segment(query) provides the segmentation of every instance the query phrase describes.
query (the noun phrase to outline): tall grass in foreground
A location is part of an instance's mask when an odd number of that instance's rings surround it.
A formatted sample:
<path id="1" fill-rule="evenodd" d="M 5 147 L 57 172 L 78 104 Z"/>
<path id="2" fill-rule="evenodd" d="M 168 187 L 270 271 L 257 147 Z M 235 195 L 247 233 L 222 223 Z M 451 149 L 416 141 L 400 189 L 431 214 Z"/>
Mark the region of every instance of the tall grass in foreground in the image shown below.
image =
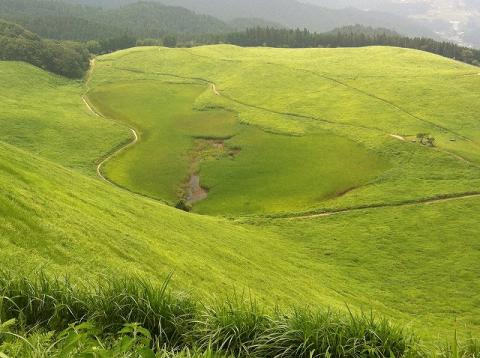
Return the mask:
<path id="1" fill-rule="evenodd" d="M 129 348 L 154 354 L 164 358 L 174 353 L 186 357 L 202 354 L 206 357 L 214 357 L 219 354 L 241 357 L 408 357 L 421 355 L 417 339 L 403 329 L 383 319 L 377 319 L 371 315 L 346 315 L 326 310 L 295 309 L 291 312 L 274 311 L 268 314 L 252 300 L 238 298 L 221 301 L 208 305 L 201 305 L 190 298 L 167 289 L 168 281 L 158 288 L 146 281 L 116 279 L 109 281 L 103 281 L 92 287 L 74 284 L 67 280 L 51 279 L 42 274 L 35 280 L 13 277 L 3 273 L 0 277 L 0 323 L 15 322 L 14 332 L 19 332 L 26 336 L 50 334 L 50 340 L 57 337 L 78 342 L 78 335 L 99 342 L 101 349 L 113 349 L 124 340 L 136 338 Z M 8 334 L 0 332 L 0 344 L 6 344 Z"/>
<path id="2" fill-rule="evenodd" d="M 452 342 L 448 342 L 439 348 L 438 356 L 442 358 L 480 358 L 480 341 L 476 339 L 471 338 L 462 343 L 459 343 L 457 337 L 456 332 L 454 338 Z"/>

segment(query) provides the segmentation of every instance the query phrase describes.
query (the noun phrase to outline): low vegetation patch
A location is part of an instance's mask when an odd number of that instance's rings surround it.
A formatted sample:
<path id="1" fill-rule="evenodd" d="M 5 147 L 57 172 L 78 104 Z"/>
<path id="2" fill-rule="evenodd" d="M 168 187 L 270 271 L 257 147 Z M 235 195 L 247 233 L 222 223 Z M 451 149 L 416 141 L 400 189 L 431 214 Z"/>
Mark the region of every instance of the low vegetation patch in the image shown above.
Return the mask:
<path id="1" fill-rule="evenodd" d="M 167 289 L 168 279 L 162 287 L 155 287 L 146 281 L 118 279 L 103 281 L 97 286 L 76 285 L 67 280 L 51 279 L 42 274 L 33 280 L 14 277 L 2 272 L 0 279 L 0 351 L 11 353 L 19 349 L 47 349 L 49 341 L 52 350 L 67 353 L 59 356 L 71 356 L 75 353 L 108 350 L 123 354 L 133 351 L 140 352 L 146 357 L 171 351 L 215 352 L 242 357 L 396 357 L 411 356 L 419 353 L 417 339 L 405 330 L 371 314 L 345 315 L 327 310 L 295 309 L 290 312 L 275 311 L 268 313 L 251 300 L 245 300 L 240 296 L 206 305 L 201 304 L 184 295 L 174 293 Z M 38 338 L 36 347 L 32 346 L 33 334 Z"/>

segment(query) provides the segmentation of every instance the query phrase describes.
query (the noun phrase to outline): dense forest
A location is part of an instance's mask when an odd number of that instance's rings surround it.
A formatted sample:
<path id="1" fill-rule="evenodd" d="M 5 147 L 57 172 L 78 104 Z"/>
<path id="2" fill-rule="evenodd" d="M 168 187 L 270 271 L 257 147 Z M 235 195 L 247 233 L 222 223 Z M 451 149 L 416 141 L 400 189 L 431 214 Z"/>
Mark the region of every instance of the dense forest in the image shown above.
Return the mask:
<path id="1" fill-rule="evenodd" d="M 373 46 L 377 45 L 382 46 L 391 46 L 416 49 L 436 54 L 471 64 L 480 65 L 480 50 L 464 47 L 448 42 L 442 42 L 427 38 L 411 38 L 399 35 L 391 31 L 382 29 L 376 29 L 360 26 L 351 26 L 324 33 L 313 33 L 305 29 L 301 30 L 269 28 L 258 27 L 249 29 L 243 32 L 231 33 L 225 36 L 224 42 L 240 46 L 258 46 L 304 48 L 329 47 L 354 47 Z"/>
<path id="2" fill-rule="evenodd" d="M 146 2 L 140 2 L 113 9 L 103 9 L 99 7 L 69 4 L 60 1 L 42 0 L 0 0 L 0 13 L 2 19 L 16 23 L 43 37 L 60 40 L 70 40 L 83 41 L 105 39 L 111 38 L 123 34 L 140 39 L 145 38 L 157 38 L 173 34 L 193 34 L 200 33 L 217 34 L 230 32 L 236 29 L 222 21 L 210 16 L 197 14 L 184 8 L 162 5 L 158 3 Z"/>
<path id="3" fill-rule="evenodd" d="M 89 65 L 90 54 L 86 47 L 82 44 L 71 42 L 59 42 L 51 40 L 45 40 L 17 25 L 8 22 L 0 21 L 0 60 L 7 60 L 24 61 L 48 71 L 72 78 L 79 78 L 83 76 Z"/>

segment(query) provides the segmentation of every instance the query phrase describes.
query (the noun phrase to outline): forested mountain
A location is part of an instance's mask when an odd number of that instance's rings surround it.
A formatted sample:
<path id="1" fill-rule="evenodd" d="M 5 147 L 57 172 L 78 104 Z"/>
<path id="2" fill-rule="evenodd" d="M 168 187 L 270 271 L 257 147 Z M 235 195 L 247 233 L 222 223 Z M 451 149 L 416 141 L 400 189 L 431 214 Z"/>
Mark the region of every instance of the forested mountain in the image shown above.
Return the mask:
<path id="1" fill-rule="evenodd" d="M 406 35 L 415 36 L 419 35 L 428 36 L 436 36 L 433 32 L 419 24 L 414 20 L 386 13 L 353 9 L 330 9 L 309 4 L 301 3 L 295 0 L 155 0 L 168 5 L 181 6 L 197 12 L 212 15 L 224 21 L 230 21 L 237 18 L 259 18 L 293 28 L 307 28 L 313 31 L 323 32 L 332 30 L 337 27 L 359 24 L 376 27 L 387 27 Z M 132 2 L 136 0 L 98 0 L 94 2 L 99 5 L 114 6 Z M 92 3 L 92 0 L 68 0 L 75 3 Z"/>
<path id="2" fill-rule="evenodd" d="M 329 33 L 347 35 L 355 35 L 359 36 L 363 35 L 368 37 L 385 35 L 388 36 L 402 36 L 398 32 L 385 28 L 377 28 L 368 26 L 364 26 L 356 24 L 358 25 L 346 26 L 340 27 L 333 30 Z"/>
<path id="3" fill-rule="evenodd" d="M 57 1 L 41 0 L 0 0 L 0 13 L 2 18 L 21 25 L 41 36 L 55 39 L 86 40 L 108 38 L 125 34 L 138 38 L 159 37 L 171 33 L 181 34 L 186 33 L 224 33 L 234 29 L 224 22 L 209 16 L 196 14 L 189 10 L 182 8 L 162 5 L 158 3 L 141 2 L 114 9 L 104 9 L 97 7 L 84 6 L 69 4 Z"/>
<path id="4" fill-rule="evenodd" d="M 240 30 L 240 31 L 255 27 L 260 27 L 281 28 L 285 28 L 285 26 L 279 23 L 258 18 L 252 18 L 237 18 L 227 22 L 233 30 Z"/>
<path id="5" fill-rule="evenodd" d="M 51 72 L 73 78 L 79 78 L 85 73 L 89 66 L 90 55 L 85 46 L 77 43 L 69 42 L 57 42 L 49 40 L 44 40 L 35 34 L 26 30 L 20 26 L 0 20 L 0 60 L 7 60 L 24 61 Z"/>
<path id="6" fill-rule="evenodd" d="M 339 9 L 347 7 L 354 7 L 366 10 L 366 9 L 391 13 L 396 14 L 415 19 L 422 22 L 426 26 L 437 33 L 441 34 L 444 38 L 461 43 L 468 44 L 480 47 L 480 1 L 476 0 L 420 0 L 412 1 L 378 0 L 301 0 L 301 1 L 327 7 Z"/>

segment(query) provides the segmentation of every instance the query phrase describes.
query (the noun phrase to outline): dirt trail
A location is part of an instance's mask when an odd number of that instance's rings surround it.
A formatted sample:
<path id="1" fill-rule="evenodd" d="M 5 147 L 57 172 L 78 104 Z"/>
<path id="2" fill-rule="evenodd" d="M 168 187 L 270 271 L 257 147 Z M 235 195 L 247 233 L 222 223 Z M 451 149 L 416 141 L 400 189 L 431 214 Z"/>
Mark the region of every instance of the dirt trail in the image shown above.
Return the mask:
<path id="1" fill-rule="evenodd" d="M 480 197 L 480 192 L 476 192 L 472 193 L 466 193 L 462 194 L 452 195 L 448 197 L 423 199 L 419 200 L 414 200 L 402 203 L 391 203 L 379 204 L 368 206 L 364 206 L 355 208 L 345 209 L 340 209 L 327 212 L 305 215 L 298 216 L 294 216 L 279 218 L 277 219 L 288 220 L 302 220 L 319 218 L 324 217 L 328 217 L 340 214 L 373 209 L 404 207 L 423 205 L 430 205 L 442 203 L 451 201 L 464 200 L 466 199 Z"/>
<path id="2" fill-rule="evenodd" d="M 220 94 L 217 89 L 215 84 L 213 83 L 212 82 L 212 87 L 213 91 L 216 96 L 220 96 Z"/>
<path id="3" fill-rule="evenodd" d="M 133 135 L 133 140 L 128 143 L 109 155 L 98 164 L 97 167 L 96 172 L 97 170 L 97 175 L 104 181 L 115 186 L 120 187 L 117 184 L 110 180 L 102 174 L 102 168 L 106 162 L 107 162 L 122 152 L 126 150 L 137 143 L 139 138 L 137 133 L 133 128 L 129 128 L 131 131 Z"/>
<path id="4" fill-rule="evenodd" d="M 122 146 L 106 157 L 97 165 L 96 171 L 99 178 L 106 182 L 115 186 L 120 187 L 116 184 L 107 178 L 102 174 L 102 168 L 105 164 L 107 162 L 125 150 L 136 144 L 138 141 L 139 137 L 135 129 L 128 127 L 133 135 L 133 139 L 126 144 Z M 89 111 L 96 116 L 101 118 L 108 119 L 92 107 L 85 96 L 82 96 L 82 99 Z"/>
<path id="5" fill-rule="evenodd" d="M 390 137 L 403 141 L 406 141 L 406 139 L 402 136 L 394 134 L 389 134 Z"/>
<path id="6" fill-rule="evenodd" d="M 119 154 L 137 143 L 139 139 L 139 136 L 135 129 L 130 127 L 126 127 L 131 131 L 133 135 L 132 139 L 127 143 L 119 148 L 109 155 L 104 158 L 97 166 L 96 171 L 99 178 L 108 183 L 117 187 L 121 188 L 120 186 L 110 180 L 102 174 L 102 168 L 105 164 L 107 162 Z M 114 121 L 106 117 L 96 110 L 92 104 L 88 100 L 87 96 L 89 84 L 94 69 L 95 63 L 95 59 L 90 60 L 90 68 L 87 74 L 86 79 L 85 85 L 87 90 L 85 94 L 82 96 L 82 100 L 90 112 L 95 116 Z M 122 123 L 122 125 L 126 125 Z"/>
<path id="7" fill-rule="evenodd" d="M 90 112 L 96 116 L 101 117 L 103 117 L 95 111 L 89 103 L 86 98 L 85 95 L 81 97 L 83 98 L 82 99 L 84 103 Z"/>

